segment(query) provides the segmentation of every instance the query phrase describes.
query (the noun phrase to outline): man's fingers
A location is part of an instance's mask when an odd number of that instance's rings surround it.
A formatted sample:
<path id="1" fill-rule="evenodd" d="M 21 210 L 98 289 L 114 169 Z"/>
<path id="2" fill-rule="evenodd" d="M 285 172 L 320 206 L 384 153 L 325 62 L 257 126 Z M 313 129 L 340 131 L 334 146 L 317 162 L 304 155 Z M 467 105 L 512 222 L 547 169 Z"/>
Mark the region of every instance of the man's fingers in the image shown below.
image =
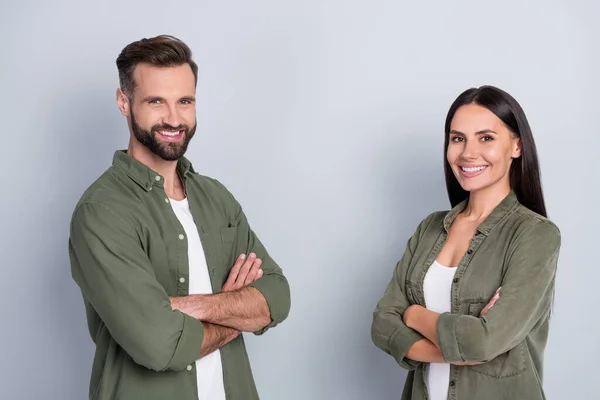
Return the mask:
<path id="1" fill-rule="evenodd" d="M 256 254 L 252 253 L 250 253 L 246 260 L 241 267 L 238 275 L 235 281 L 236 290 L 237 289 L 243 286 L 248 274 L 250 271 L 256 259 Z"/>
<path id="2" fill-rule="evenodd" d="M 240 270 L 243 263 L 246 258 L 246 254 L 241 254 L 237 259 L 232 268 L 230 271 L 228 278 L 223 288 L 232 286 L 235 282 L 238 276 Z"/>
<path id="3" fill-rule="evenodd" d="M 231 270 L 227 280 L 223 287 L 222 291 L 231 291 L 239 289 L 259 279 L 263 276 L 263 272 L 261 268 L 262 260 L 256 257 L 256 253 L 252 253 L 247 256 L 243 254 L 239 256 Z"/>
<path id="4" fill-rule="evenodd" d="M 259 271 L 263 271 L 260 269 L 262 262 L 262 260 L 257 258 L 254 262 L 243 284 L 245 286 L 257 280 Z"/>

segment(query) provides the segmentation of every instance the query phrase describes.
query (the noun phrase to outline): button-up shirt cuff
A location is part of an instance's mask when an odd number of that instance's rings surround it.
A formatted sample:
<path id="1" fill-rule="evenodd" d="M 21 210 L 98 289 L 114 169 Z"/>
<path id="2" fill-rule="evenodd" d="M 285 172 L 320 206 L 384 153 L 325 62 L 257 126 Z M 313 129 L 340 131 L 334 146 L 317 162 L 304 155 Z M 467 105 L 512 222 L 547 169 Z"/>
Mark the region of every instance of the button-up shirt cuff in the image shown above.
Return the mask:
<path id="1" fill-rule="evenodd" d="M 267 275 L 247 286 L 256 288 L 264 297 L 267 303 L 270 313 L 271 322 L 266 326 L 258 331 L 254 332 L 254 334 L 259 335 L 263 334 L 270 328 L 275 326 L 286 318 L 290 307 L 290 302 L 289 287 L 284 278 L 275 275 L 269 276 Z"/>
<path id="2" fill-rule="evenodd" d="M 184 319 L 181 335 L 172 358 L 165 369 L 178 371 L 183 370 L 189 365 L 194 362 L 199 358 L 203 340 L 204 328 L 202 322 L 188 315 L 184 314 L 183 313 Z"/>
<path id="3" fill-rule="evenodd" d="M 414 370 L 420 362 L 406 358 L 406 355 L 412 345 L 418 341 L 424 338 L 421 334 L 403 324 L 401 324 L 390 337 L 389 344 L 390 353 L 401 367 L 408 370 Z"/>
<path id="4" fill-rule="evenodd" d="M 449 313 L 442 313 L 439 317 L 437 324 L 437 339 L 440 350 L 446 362 L 456 362 L 465 361 L 462 358 L 457 336 L 456 333 L 456 322 L 461 315 Z"/>

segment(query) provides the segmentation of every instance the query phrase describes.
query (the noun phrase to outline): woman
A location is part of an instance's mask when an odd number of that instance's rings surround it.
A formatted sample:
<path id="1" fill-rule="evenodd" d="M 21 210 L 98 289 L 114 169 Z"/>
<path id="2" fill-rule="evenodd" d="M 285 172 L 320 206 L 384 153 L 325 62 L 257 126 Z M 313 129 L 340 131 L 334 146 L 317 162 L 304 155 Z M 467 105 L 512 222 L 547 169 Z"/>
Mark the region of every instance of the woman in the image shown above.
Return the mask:
<path id="1" fill-rule="evenodd" d="M 372 339 L 377 346 L 394 357 L 401 367 L 410 370 L 401 399 L 458 400 L 476 399 L 491 400 L 545 399 L 542 384 L 543 354 L 547 339 L 556 268 L 561 239 L 559 230 L 546 216 L 536 149 L 529 125 L 522 109 L 513 97 L 498 88 L 484 86 L 464 91 L 451 106 L 445 123 L 445 172 L 448 195 L 453 208 L 449 211 L 432 213 L 419 224 L 394 272 L 393 277 L 375 310 L 372 325 Z"/>

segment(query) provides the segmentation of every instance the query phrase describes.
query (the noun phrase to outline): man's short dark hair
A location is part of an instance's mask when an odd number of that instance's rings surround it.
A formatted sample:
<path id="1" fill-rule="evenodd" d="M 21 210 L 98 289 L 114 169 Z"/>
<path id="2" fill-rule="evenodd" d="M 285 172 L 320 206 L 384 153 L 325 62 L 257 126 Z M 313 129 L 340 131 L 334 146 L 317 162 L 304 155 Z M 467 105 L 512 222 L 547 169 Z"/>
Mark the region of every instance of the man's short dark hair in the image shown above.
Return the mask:
<path id="1" fill-rule="evenodd" d="M 186 63 L 190 65 L 197 84 L 198 66 L 192 59 L 192 53 L 189 47 L 182 41 L 174 36 L 166 35 L 160 35 L 152 38 L 144 38 L 138 41 L 131 43 L 124 48 L 119 55 L 116 61 L 119 74 L 120 85 L 121 89 L 127 96 L 131 98 L 136 84 L 133 78 L 133 74 L 136 67 L 139 63 L 145 63 L 159 67 L 170 67 L 182 65 Z"/>

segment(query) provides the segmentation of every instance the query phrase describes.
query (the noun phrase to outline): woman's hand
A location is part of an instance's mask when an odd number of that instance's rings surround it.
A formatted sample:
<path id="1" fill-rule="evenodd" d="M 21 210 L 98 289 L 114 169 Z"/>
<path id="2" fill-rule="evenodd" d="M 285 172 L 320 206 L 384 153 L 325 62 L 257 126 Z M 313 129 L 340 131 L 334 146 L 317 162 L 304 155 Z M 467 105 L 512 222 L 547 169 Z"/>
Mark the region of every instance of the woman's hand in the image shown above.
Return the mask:
<path id="1" fill-rule="evenodd" d="M 451 362 L 448 364 L 459 366 L 471 366 L 480 365 L 484 363 L 482 362 L 478 362 L 464 361 L 462 362 Z"/>
<path id="2" fill-rule="evenodd" d="M 483 317 L 493 306 L 500 297 L 500 293 L 501 287 L 499 287 L 496 291 L 494 295 L 490 300 L 486 306 L 484 307 L 480 313 L 480 317 Z"/>

